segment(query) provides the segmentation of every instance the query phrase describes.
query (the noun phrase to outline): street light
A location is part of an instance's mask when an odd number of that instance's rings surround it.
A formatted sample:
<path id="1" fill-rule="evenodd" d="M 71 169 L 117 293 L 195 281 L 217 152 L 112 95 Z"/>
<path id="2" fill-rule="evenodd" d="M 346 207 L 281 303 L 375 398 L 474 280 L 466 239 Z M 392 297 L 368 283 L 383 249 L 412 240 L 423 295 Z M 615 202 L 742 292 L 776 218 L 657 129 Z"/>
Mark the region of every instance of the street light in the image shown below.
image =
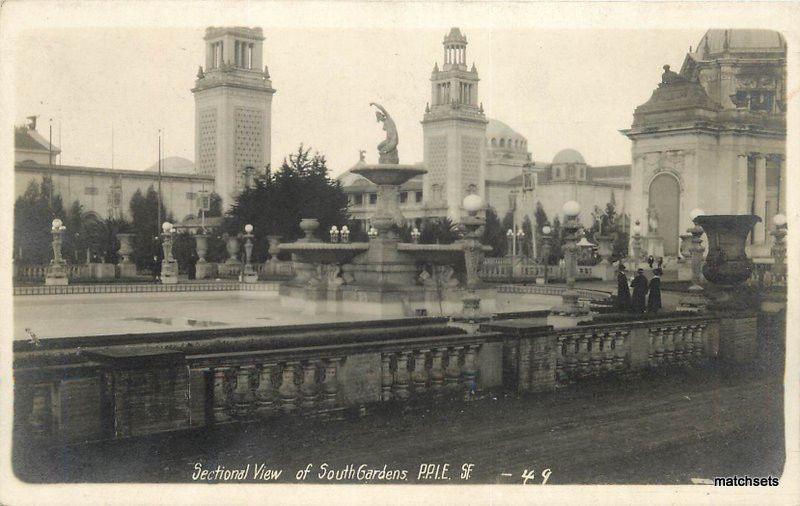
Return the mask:
<path id="1" fill-rule="evenodd" d="M 368 231 L 368 236 L 370 239 L 374 239 L 378 236 L 378 232 L 376 228 L 374 227 L 370 227 Z"/>
<path id="2" fill-rule="evenodd" d="M 330 242 L 333 243 L 337 243 L 338 241 L 339 236 L 339 232 L 338 228 L 334 225 L 330 228 L 329 232 L 330 236 Z"/>
<path id="3" fill-rule="evenodd" d="M 421 235 L 421 232 L 419 231 L 417 227 L 414 227 L 411 232 L 411 236 L 413 244 L 417 244 Z"/>
<path id="4" fill-rule="evenodd" d="M 349 229 L 347 225 L 343 225 L 341 228 L 340 232 L 341 242 L 344 243 L 348 243 L 349 241 L 349 237 L 350 233 Z"/>

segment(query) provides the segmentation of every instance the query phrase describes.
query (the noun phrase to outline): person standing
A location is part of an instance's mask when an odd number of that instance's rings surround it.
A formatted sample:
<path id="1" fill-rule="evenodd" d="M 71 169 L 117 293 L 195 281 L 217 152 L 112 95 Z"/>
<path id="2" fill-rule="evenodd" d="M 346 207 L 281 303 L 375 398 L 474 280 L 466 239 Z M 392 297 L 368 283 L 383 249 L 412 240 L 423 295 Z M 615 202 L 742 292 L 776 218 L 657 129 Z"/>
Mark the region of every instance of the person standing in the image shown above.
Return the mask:
<path id="1" fill-rule="evenodd" d="M 644 270 L 639 268 L 636 275 L 631 283 L 633 290 L 632 303 L 634 312 L 639 313 L 644 313 L 646 308 L 646 296 L 648 288 L 648 281 L 644 274 Z"/>
<path id="2" fill-rule="evenodd" d="M 653 272 L 654 275 L 649 284 L 649 291 L 647 305 L 647 312 L 656 314 L 662 307 L 661 298 L 660 277 L 664 271 L 660 268 L 656 268 Z"/>
<path id="3" fill-rule="evenodd" d="M 617 275 L 618 287 L 616 303 L 617 309 L 620 311 L 630 311 L 631 307 L 631 298 L 627 276 L 625 272 L 625 266 L 620 262 L 618 266 L 618 271 Z"/>

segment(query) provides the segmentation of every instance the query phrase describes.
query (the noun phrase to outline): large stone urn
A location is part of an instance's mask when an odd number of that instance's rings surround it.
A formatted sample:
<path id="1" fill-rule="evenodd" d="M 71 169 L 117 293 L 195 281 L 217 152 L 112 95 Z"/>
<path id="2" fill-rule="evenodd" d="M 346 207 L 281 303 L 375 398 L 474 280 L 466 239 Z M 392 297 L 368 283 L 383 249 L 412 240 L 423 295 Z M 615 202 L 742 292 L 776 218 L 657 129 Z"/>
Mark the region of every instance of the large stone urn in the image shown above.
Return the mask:
<path id="1" fill-rule="evenodd" d="M 306 242 L 318 242 L 321 240 L 314 236 L 316 231 L 319 227 L 319 221 L 314 218 L 305 218 L 300 221 L 299 226 L 306 236 L 299 241 Z"/>
<path id="2" fill-rule="evenodd" d="M 213 277 L 214 273 L 214 265 L 208 263 L 205 257 L 208 250 L 208 234 L 199 233 L 194 235 L 196 247 L 196 252 L 198 256 L 195 267 L 195 279 L 205 279 Z"/>
<path id="3" fill-rule="evenodd" d="M 132 240 L 135 234 L 125 233 L 118 233 L 116 236 L 120 244 L 118 253 L 121 258 L 118 264 L 121 278 L 130 278 L 135 277 L 137 273 L 135 264 L 131 261 L 130 256 L 133 252 Z"/>
<path id="4" fill-rule="evenodd" d="M 754 225 L 762 220 L 759 216 L 751 215 L 702 215 L 695 218 L 694 222 L 704 230 L 708 240 L 708 251 L 702 270 L 703 274 L 707 280 L 719 286 L 728 287 L 739 285 L 751 277 L 753 269 L 753 262 L 746 256 L 745 247 L 747 238 Z"/>
<path id="5" fill-rule="evenodd" d="M 226 265 L 237 266 L 242 265 L 238 257 L 240 247 L 239 242 L 239 237 L 236 235 L 231 235 L 226 238 L 226 250 L 228 254 L 228 258 L 225 263 Z"/>

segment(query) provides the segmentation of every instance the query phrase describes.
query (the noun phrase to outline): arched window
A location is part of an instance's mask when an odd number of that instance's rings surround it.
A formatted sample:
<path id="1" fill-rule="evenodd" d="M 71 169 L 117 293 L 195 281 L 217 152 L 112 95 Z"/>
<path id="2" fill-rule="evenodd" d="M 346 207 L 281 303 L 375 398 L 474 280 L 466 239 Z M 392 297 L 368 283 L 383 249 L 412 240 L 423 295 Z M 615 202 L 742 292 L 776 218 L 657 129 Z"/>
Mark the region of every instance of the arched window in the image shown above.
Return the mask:
<path id="1" fill-rule="evenodd" d="M 502 138 L 501 137 L 499 145 L 501 148 L 505 147 L 505 140 L 506 139 Z"/>
<path id="2" fill-rule="evenodd" d="M 496 147 L 497 143 L 497 142 L 496 138 L 492 138 L 491 141 L 491 143 L 492 147 Z"/>

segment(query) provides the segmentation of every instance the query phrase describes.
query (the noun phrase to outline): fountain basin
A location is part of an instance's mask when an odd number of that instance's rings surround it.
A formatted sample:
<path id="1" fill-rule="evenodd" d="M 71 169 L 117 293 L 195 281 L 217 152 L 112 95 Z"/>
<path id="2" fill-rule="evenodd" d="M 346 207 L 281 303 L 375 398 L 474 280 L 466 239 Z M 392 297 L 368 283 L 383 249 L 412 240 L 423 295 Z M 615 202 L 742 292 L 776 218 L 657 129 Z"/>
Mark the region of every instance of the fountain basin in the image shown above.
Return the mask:
<path id="1" fill-rule="evenodd" d="M 304 263 L 341 264 L 350 262 L 353 258 L 369 249 L 369 244 L 364 242 L 344 243 L 304 242 L 293 242 L 295 243 L 280 244 L 279 248 L 281 252 L 286 252 L 296 255 L 297 260 Z"/>
<path id="2" fill-rule="evenodd" d="M 356 169 L 352 169 L 351 172 L 362 176 L 377 185 L 389 185 L 398 186 L 403 184 L 412 178 L 427 173 L 426 170 L 413 165 L 385 164 L 370 164 Z"/>
<path id="3" fill-rule="evenodd" d="M 408 255 L 416 261 L 425 262 L 436 264 L 452 264 L 463 260 L 464 256 L 464 245 L 459 243 L 447 244 L 428 244 L 406 243 L 398 243 L 397 247 L 397 251 Z M 484 245 L 481 249 L 485 252 L 490 252 L 493 248 Z"/>

